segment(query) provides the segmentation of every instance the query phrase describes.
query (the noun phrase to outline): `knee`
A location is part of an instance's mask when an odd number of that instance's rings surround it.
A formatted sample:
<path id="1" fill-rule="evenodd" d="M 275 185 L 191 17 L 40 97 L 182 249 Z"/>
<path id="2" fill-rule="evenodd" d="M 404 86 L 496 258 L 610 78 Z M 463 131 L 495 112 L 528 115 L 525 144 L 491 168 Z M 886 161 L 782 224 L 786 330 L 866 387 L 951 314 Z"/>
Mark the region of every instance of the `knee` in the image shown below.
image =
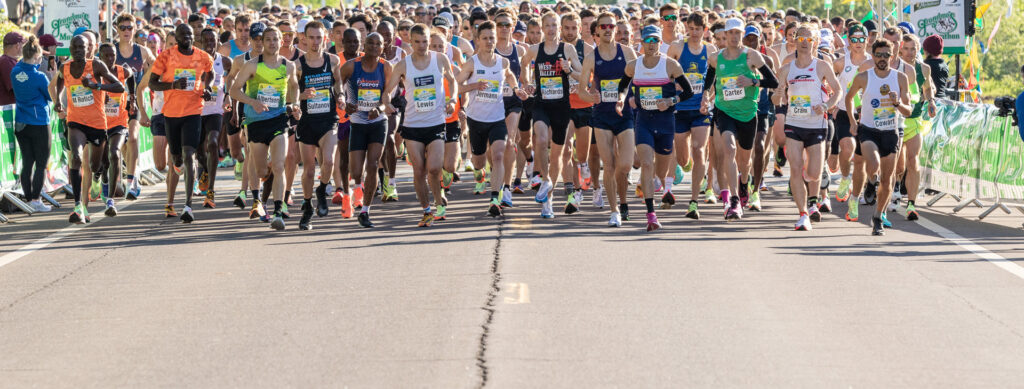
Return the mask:
<path id="1" fill-rule="evenodd" d="M 431 176 L 436 176 L 440 175 L 441 171 L 441 167 L 439 166 L 429 166 L 427 169 L 427 174 Z"/>

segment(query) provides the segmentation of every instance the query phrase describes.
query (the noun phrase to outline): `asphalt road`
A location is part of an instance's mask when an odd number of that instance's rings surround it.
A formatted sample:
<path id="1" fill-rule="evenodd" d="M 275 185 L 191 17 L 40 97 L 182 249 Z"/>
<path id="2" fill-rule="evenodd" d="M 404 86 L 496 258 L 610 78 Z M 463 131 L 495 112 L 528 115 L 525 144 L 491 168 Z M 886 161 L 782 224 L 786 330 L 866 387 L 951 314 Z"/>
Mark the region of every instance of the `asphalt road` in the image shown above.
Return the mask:
<path id="1" fill-rule="evenodd" d="M 343 387 L 430 388 L 677 387 L 1009 387 L 1024 383 L 1024 278 L 1021 215 L 995 215 L 978 223 L 974 209 L 951 215 L 951 199 L 920 211 L 927 221 L 909 223 L 894 215 L 895 228 L 883 237 L 873 237 L 867 224 L 842 221 L 842 203 L 810 232 L 792 232 L 796 208 L 777 190 L 764 193 L 765 210 L 728 224 L 720 218 L 720 205 L 702 205 L 703 221 L 684 219 L 682 210 L 659 211 L 665 229 L 646 234 L 639 200 L 633 206 L 634 219 L 619 229 L 604 227 L 608 213 L 591 207 L 589 193 L 581 214 L 539 219 L 539 206 L 523 194 L 503 219 L 485 217 L 487 199 L 470 194 L 471 184 L 460 183 L 451 197 L 448 220 L 429 228 L 416 228 L 419 214 L 409 182 L 400 184 L 401 202 L 374 206 L 375 229 L 361 229 L 354 219 L 341 219 L 335 206 L 327 218 L 314 219 L 314 231 L 299 231 L 293 216 L 285 232 L 276 232 L 229 206 L 234 180 L 219 181 L 221 209 L 196 211 L 197 223 L 188 226 L 162 217 L 163 186 L 144 188 L 145 197 L 134 203 L 123 202 L 121 216 L 103 219 L 99 207 L 93 207 L 93 224 L 67 228 L 65 210 L 45 215 L 15 215 L 0 230 L 0 387 Z"/>

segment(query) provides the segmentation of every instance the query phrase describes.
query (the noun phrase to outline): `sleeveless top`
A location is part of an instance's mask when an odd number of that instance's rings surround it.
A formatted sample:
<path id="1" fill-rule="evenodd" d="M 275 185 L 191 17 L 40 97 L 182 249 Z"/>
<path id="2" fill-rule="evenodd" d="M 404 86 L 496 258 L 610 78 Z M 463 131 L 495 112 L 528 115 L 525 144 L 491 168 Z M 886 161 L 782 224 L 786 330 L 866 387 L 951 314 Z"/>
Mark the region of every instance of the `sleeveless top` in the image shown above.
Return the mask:
<path id="1" fill-rule="evenodd" d="M 82 78 L 94 78 L 93 64 L 95 60 L 85 60 L 84 70 L 78 79 L 71 76 L 70 67 L 72 62 L 65 63 L 62 70 L 65 90 L 67 94 L 67 111 L 66 120 L 96 129 L 106 129 L 106 116 L 104 110 L 105 92 L 95 89 L 89 89 L 82 85 Z"/>
<path id="2" fill-rule="evenodd" d="M 511 51 L 507 56 L 495 48 L 495 53 L 500 56 L 509 60 L 509 68 L 513 73 L 518 83 L 521 71 L 520 57 L 519 59 L 518 47 L 514 41 L 510 41 Z M 502 90 L 502 95 L 506 97 L 513 97 L 513 86 L 505 85 Z"/>
<path id="3" fill-rule="evenodd" d="M 361 57 L 355 60 L 353 73 L 346 86 L 349 97 L 346 101 L 356 101 L 357 111 L 349 116 L 352 123 L 357 124 L 369 124 L 385 120 L 387 116 L 383 111 L 373 120 L 369 120 L 369 112 L 380 105 L 385 85 L 385 81 L 383 64 L 378 62 L 375 68 L 372 72 L 365 72 L 362 65 L 363 59 Z"/>
<path id="4" fill-rule="evenodd" d="M 586 102 L 581 99 L 578 94 L 579 88 L 580 87 L 579 83 L 575 78 L 569 77 L 570 95 L 569 99 L 571 108 L 576 109 L 592 107 L 593 103 Z M 581 64 L 583 62 L 586 44 L 582 39 L 578 39 L 574 45 L 576 49 L 578 58 Z M 583 87 L 589 86 L 587 85 Z"/>
<path id="5" fill-rule="evenodd" d="M 796 60 L 790 62 L 787 84 L 788 108 L 784 124 L 804 128 L 814 129 L 827 128 L 826 114 L 815 115 L 813 108 L 825 102 L 828 97 L 822 87 L 822 81 L 817 73 L 817 66 L 823 63 L 816 59 L 812 59 L 810 64 L 805 68 L 798 68 Z"/>
<path id="6" fill-rule="evenodd" d="M 547 54 L 545 51 L 545 42 L 540 42 L 534 68 L 534 78 L 537 83 L 537 89 L 535 94 L 536 104 L 546 105 L 568 109 L 569 104 L 568 89 L 568 77 L 561 65 L 560 60 L 564 58 L 564 43 L 559 42 L 557 49 L 554 54 Z"/>
<path id="7" fill-rule="evenodd" d="M 676 110 L 699 110 L 703 96 L 704 86 L 704 80 L 707 70 L 707 45 L 703 46 L 699 54 L 693 54 L 688 46 L 688 42 L 684 42 L 679 61 L 685 76 L 690 83 L 693 92 L 693 96 L 676 104 Z"/>
<path id="8" fill-rule="evenodd" d="M 223 56 L 215 52 L 212 70 L 213 78 L 210 84 L 212 95 L 211 101 L 204 101 L 204 105 L 202 114 L 203 116 L 220 114 L 224 114 L 223 102 L 226 91 L 224 89 L 224 78 L 226 74 L 223 64 Z"/>
<path id="9" fill-rule="evenodd" d="M 128 100 L 128 92 L 126 88 L 125 92 L 117 93 L 106 92 L 106 97 L 104 105 L 104 111 L 106 118 L 106 124 L 105 129 L 111 129 L 118 126 L 128 127 L 128 113 L 126 104 Z M 124 67 L 120 65 L 114 65 L 113 71 L 118 80 L 124 84 L 127 81 L 128 73 Z"/>
<path id="10" fill-rule="evenodd" d="M 718 54 L 716 74 L 717 81 L 715 85 L 716 89 L 715 106 L 722 112 L 737 120 L 745 122 L 752 120 L 756 115 L 759 88 L 755 86 L 741 87 L 736 86 L 737 78 L 741 75 L 751 79 L 758 78 L 747 64 L 748 51 L 745 47 L 736 59 L 730 60 L 725 59 L 723 50 Z"/>
<path id="11" fill-rule="evenodd" d="M 846 111 L 848 110 L 845 103 L 845 95 L 852 83 L 859 70 L 859 64 L 853 64 L 851 56 L 849 52 L 846 52 L 843 58 L 843 70 L 838 75 L 838 80 L 841 86 L 841 89 L 843 96 L 840 100 L 838 106 L 840 110 Z M 859 105 L 860 101 L 859 96 L 856 96 L 854 102 L 855 105 Z"/>
<path id="12" fill-rule="evenodd" d="M 485 89 L 470 91 L 467 94 L 466 116 L 476 121 L 483 122 L 492 122 L 503 121 L 505 117 L 503 100 L 501 92 L 505 83 L 505 76 L 501 56 L 494 56 L 494 64 L 486 67 L 480 60 L 478 54 L 471 57 L 474 64 L 474 71 L 467 82 L 472 83 L 483 81 L 488 85 Z"/>
<path id="13" fill-rule="evenodd" d="M 257 100 L 266 105 L 268 110 L 259 114 L 248 104 L 244 105 L 244 124 L 248 124 L 277 117 L 286 113 L 285 100 L 288 85 L 287 74 L 287 65 L 283 61 L 277 68 L 270 68 L 264 63 L 262 54 L 258 58 L 257 70 L 250 79 L 246 81 L 246 92 L 249 97 Z"/>
<path id="14" fill-rule="evenodd" d="M 404 126 L 416 128 L 430 127 L 444 124 L 447 115 L 445 111 L 443 76 L 438 64 L 437 57 L 443 54 L 428 51 L 429 61 L 426 69 L 419 69 L 414 65 L 413 55 L 405 56 L 405 75 L 403 83 L 410 103 L 405 106 L 404 117 Z"/>
<path id="15" fill-rule="evenodd" d="M 660 111 L 657 106 L 658 100 L 672 97 L 676 95 L 676 89 L 675 82 L 669 76 L 666 65 L 667 57 L 661 55 L 653 68 L 648 68 L 643 61 L 644 55 L 636 59 L 633 81 L 633 94 L 638 102 L 637 125 L 656 133 L 667 132 L 674 132 L 674 110 L 671 105 L 666 111 Z"/>
<path id="16" fill-rule="evenodd" d="M 142 82 L 141 77 L 144 72 L 143 66 L 144 64 L 141 47 L 136 44 L 132 44 L 132 54 L 128 57 L 123 57 L 119 48 L 115 44 L 115 49 L 116 57 L 115 64 L 125 66 L 129 68 L 137 75 L 136 80 L 137 85 Z"/>
<path id="17" fill-rule="evenodd" d="M 329 53 L 322 53 L 322 64 L 317 67 L 310 67 L 305 56 L 299 57 L 298 63 L 301 67 L 301 76 L 298 80 L 300 93 L 308 88 L 312 88 L 317 92 L 312 98 L 300 101 L 301 115 L 300 123 L 308 123 L 321 124 L 328 127 L 338 121 L 336 98 L 334 91 L 335 81 Z"/>
<path id="18" fill-rule="evenodd" d="M 921 62 L 915 61 L 914 65 L 916 77 L 915 82 L 911 82 L 909 88 L 911 95 L 911 102 L 913 105 L 913 109 L 911 115 L 907 117 L 909 119 L 921 117 L 926 106 L 923 93 L 926 80 L 925 80 L 921 66 Z"/>
<path id="19" fill-rule="evenodd" d="M 244 55 L 249 53 L 246 51 L 244 51 L 239 48 L 236 43 L 236 40 L 233 39 L 229 41 L 230 55 L 231 58 L 234 58 L 240 55 Z"/>
<path id="20" fill-rule="evenodd" d="M 599 47 L 594 49 L 595 61 L 594 72 L 594 82 L 598 86 L 600 97 L 599 101 L 594 108 L 595 113 L 599 112 L 614 113 L 616 105 L 619 100 L 619 93 L 618 91 L 621 80 L 625 75 L 624 69 L 627 63 L 626 62 L 621 44 L 616 43 L 616 52 L 611 60 L 605 58 L 601 55 Z M 627 116 L 631 109 L 628 103 L 623 106 L 623 116 Z"/>
<path id="21" fill-rule="evenodd" d="M 898 97 L 901 93 L 898 76 L 899 72 L 893 69 L 889 69 L 889 74 L 884 78 L 877 76 L 875 68 L 867 71 L 868 79 L 861 100 L 867 104 L 863 106 L 859 121 L 864 126 L 884 131 L 895 131 L 897 127 L 897 118 L 899 114 L 888 95 L 889 91 L 896 92 Z"/>

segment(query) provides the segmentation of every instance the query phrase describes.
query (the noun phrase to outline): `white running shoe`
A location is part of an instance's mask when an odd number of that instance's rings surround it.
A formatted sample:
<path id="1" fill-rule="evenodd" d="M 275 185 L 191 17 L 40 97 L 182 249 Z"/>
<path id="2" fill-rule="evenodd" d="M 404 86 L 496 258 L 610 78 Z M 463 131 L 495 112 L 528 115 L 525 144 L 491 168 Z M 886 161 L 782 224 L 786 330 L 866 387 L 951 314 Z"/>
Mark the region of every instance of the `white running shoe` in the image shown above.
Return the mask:
<path id="1" fill-rule="evenodd" d="M 541 183 L 540 187 L 535 196 L 535 201 L 539 203 L 546 202 L 549 200 L 549 195 L 553 188 L 553 185 L 551 181 L 546 180 Z"/>
<path id="2" fill-rule="evenodd" d="M 619 212 L 612 212 L 608 224 L 609 227 L 621 227 L 621 217 Z"/>
<path id="3" fill-rule="evenodd" d="M 554 217 L 552 202 L 550 198 L 542 204 L 541 217 L 545 219 L 550 219 Z"/>
<path id="4" fill-rule="evenodd" d="M 602 209 L 604 205 L 604 198 L 603 187 L 595 188 L 593 195 L 592 202 L 593 200 L 593 206 L 597 208 Z"/>
<path id="5" fill-rule="evenodd" d="M 38 212 L 42 213 L 51 212 L 53 208 L 41 202 L 41 200 L 32 200 L 28 205 L 32 208 L 34 212 Z"/>
<path id="6" fill-rule="evenodd" d="M 808 231 L 812 230 L 811 222 L 808 215 L 804 214 L 805 215 L 801 215 L 794 227 L 796 231 Z"/>

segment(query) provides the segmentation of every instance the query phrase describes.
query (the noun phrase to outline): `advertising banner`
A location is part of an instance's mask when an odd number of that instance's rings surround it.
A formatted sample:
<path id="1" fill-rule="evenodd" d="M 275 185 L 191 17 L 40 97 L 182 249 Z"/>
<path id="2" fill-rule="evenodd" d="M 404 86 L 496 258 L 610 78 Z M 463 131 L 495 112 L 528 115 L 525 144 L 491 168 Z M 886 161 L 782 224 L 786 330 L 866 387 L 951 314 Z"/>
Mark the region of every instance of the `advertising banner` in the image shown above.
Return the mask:
<path id="1" fill-rule="evenodd" d="M 44 0 L 45 16 L 44 24 L 47 32 L 51 33 L 56 39 L 58 43 L 56 55 L 61 56 L 69 56 L 70 41 L 75 30 L 81 27 L 99 31 L 99 0 Z"/>
<path id="2" fill-rule="evenodd" d="M 915 27 L 915 33 L 922 39 L 933 34 L 938 34 L 943 38 L 944 46 L 944 54 L 964 54 L 967 41 L 966 31 L 967 23 L 973 23 L 973 14 L 971 21 L 965 18 L 965 0 L 924 0 L 910 5 L 910 23 Z"/>

